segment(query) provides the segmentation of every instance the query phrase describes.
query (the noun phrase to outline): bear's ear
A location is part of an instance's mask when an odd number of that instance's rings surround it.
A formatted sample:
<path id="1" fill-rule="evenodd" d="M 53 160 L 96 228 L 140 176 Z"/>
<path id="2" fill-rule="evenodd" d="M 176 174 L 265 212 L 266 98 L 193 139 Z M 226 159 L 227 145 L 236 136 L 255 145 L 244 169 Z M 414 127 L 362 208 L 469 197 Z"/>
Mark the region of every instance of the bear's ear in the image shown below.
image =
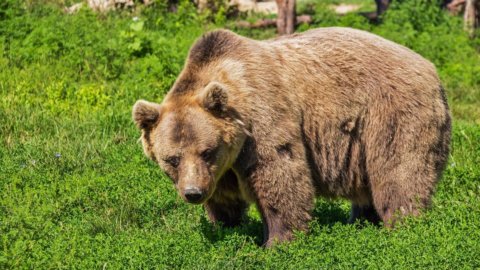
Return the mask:
<path id="1" fill-rule="evenodd" d="M 133 111 L 132 113 L 133 119 L 137 126 L 141 129 L 149 129 L 155 124 L 158 119 L 160 115 L 160 105 L 155 103 L 150 102 L 143 100 L 138 100 L 133 107 Z"/>
<path id="2" fill-rule="evenodd" d="M 222 113 L 227 110 L 228 96 L 228 92 L 224 85 L 217 82 L 210 82 L 203 90 L 199 95 L 200 102 L 205 109 L 213 113 Z"/>

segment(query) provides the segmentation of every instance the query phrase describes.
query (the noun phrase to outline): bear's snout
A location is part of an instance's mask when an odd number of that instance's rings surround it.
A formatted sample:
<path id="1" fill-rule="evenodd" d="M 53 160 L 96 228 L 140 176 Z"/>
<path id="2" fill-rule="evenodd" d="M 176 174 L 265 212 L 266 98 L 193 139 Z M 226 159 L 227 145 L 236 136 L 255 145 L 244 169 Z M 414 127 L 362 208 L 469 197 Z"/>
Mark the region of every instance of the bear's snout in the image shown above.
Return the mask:
<path id="1" fill-rule="evenodd" d="M 199 203 L 202 201 L 205 196 L 205 192 L 196 187 L 187 187 L 184 192 L 184 196 L 189 203 Z"/>

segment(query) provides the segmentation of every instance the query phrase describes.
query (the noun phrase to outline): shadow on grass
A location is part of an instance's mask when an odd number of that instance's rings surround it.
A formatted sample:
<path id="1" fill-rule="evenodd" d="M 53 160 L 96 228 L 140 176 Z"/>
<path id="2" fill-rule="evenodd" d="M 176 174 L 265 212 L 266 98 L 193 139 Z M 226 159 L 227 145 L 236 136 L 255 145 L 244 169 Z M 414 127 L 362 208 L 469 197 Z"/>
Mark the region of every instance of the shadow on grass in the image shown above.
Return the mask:
<path id="1" fill-rule="evenodd" d="M 225 227 L 220 224 L 213 224 L 205 217 L 207 216 L 202 216 L 201 221 L 200 219 L 202 232 L 206 237 L 212 244 L 223 241 L 231 236 L 235 234 L 240 235 L 245 235 L 253 239 L 254 242 L 258 245 L 262 245 L 263 241 L 263 225 L 261 221 L 256 220 L 246 217 L 242 224 L 238 226 L 234 227 Z"/>
<path id="2" fill-rule="evenodd" d="M 341 208 L 338 201 L 328 201 L 318 200 L 312 214 L 313 219 L 317 224 L 326 226 L 331 227 L 339 222 L 343 224 L 348 224 L 348 221 L 350 213 Z"/>
<path id="3" fill-rule="evenodd" d="M 212 244 L 223 241 L 235 234 L 240 235 L 245 235 L 252 238 L 257 245 L 263 245 L 263 225 L 261 221 L 246 217 L 243 223 L 239 226 L 230 228 L 221 226 L 220 224 L 213 224 L 209 222 L 206 216 L 202 216 L 200 225 L 202 232 Z M 318 201 L 312 213 L 312 221 L 322 226 L 332 227 L 339 222 L 342 224 L 348 224 L 348 220 L 350 213 L 341 208 L 338 202 L 330 201 Z M 359 228 L 363 228 L 363 225 L 367 225 L 367 223 L 361 223 Z"/>

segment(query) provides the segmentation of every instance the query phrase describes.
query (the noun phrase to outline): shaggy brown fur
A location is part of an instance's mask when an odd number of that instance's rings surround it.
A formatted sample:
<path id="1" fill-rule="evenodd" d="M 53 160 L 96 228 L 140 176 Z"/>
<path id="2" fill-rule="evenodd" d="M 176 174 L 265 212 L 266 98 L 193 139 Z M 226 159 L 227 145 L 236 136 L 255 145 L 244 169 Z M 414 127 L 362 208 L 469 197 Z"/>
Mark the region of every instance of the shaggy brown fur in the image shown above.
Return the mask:
<path id="1" fill-rule="evenodd" d="M 264 221 L 266 245 L 271 245 L 274 241 L 291 239 L 293 230 L 306 230 L 311 216 L 315 196 L 348 198 L 352 203 L 352 221 L 358 218 L 374 221 L 379 219 L 389 226 L 396 220 L 396 215 L 416 215 L 428 205 L 436 184 L 447 161 L 450 138 L 450 117 L 445 95 L 434 66 L 429 62 L 409 49 L 366 32 L 345 28 L 324 28 L 270 40 L 260 41 L 251 40 L 223 30 L 213 32 L 200 38 L 191 50 L 184 69 L 161 105 L 140 101 L 134 106 L 133 115 L 136 123 L 141 128 L 145 154 L 158 162 L 173 180 L 181 196 L 187 201 L 204 204 L 210 220 L 232 226 L 238 224 L 249 203 L 256 203 Z"/>

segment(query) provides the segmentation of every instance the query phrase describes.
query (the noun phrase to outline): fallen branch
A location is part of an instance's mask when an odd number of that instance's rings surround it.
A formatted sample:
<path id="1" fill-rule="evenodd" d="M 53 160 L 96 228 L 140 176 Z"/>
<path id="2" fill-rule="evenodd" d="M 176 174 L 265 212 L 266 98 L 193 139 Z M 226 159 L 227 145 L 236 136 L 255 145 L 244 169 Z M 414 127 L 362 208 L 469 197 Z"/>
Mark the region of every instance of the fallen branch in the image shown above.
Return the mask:
<path id="1" fill-rule="evenodd" d="M 151 0 L 143 0 L 139 1 L 129 0 L 87 0 L 87 6 L 94 11 L 99 12 L 106 12 L 110 10 L 125 8 L 134 8 L 137 4 L 141 3 L 146 7 L 154 2 Z M 64 10 L 67 14 L 72 14 L 78 12 L 82 8 L 84 4 L 83 2 L 79 2 L 69 7 L 65 7 Z"/>
<path id="2" fill-rule="evenodd" d="M 245 28 L 261 28 L 272 27 L 276 27 L 277 23 L 277 19 L 262 19 L 251 23 L 246 21 L 241 21 L 236 23 L 237 28 L 238 27 Z M 296 16 L 296 25 L 303 24 L 301 23 L 306 23 L 308 24 L 312 22 L 312 20 L 311 16 L 307 15 Z"/>
<path id="3" fill-rule="evenodd" d="M 450 13 L 454 14 L 458 14 L 464 7 L 466 0 L 454 0 L 447 4 L 446 7 Z"/>

